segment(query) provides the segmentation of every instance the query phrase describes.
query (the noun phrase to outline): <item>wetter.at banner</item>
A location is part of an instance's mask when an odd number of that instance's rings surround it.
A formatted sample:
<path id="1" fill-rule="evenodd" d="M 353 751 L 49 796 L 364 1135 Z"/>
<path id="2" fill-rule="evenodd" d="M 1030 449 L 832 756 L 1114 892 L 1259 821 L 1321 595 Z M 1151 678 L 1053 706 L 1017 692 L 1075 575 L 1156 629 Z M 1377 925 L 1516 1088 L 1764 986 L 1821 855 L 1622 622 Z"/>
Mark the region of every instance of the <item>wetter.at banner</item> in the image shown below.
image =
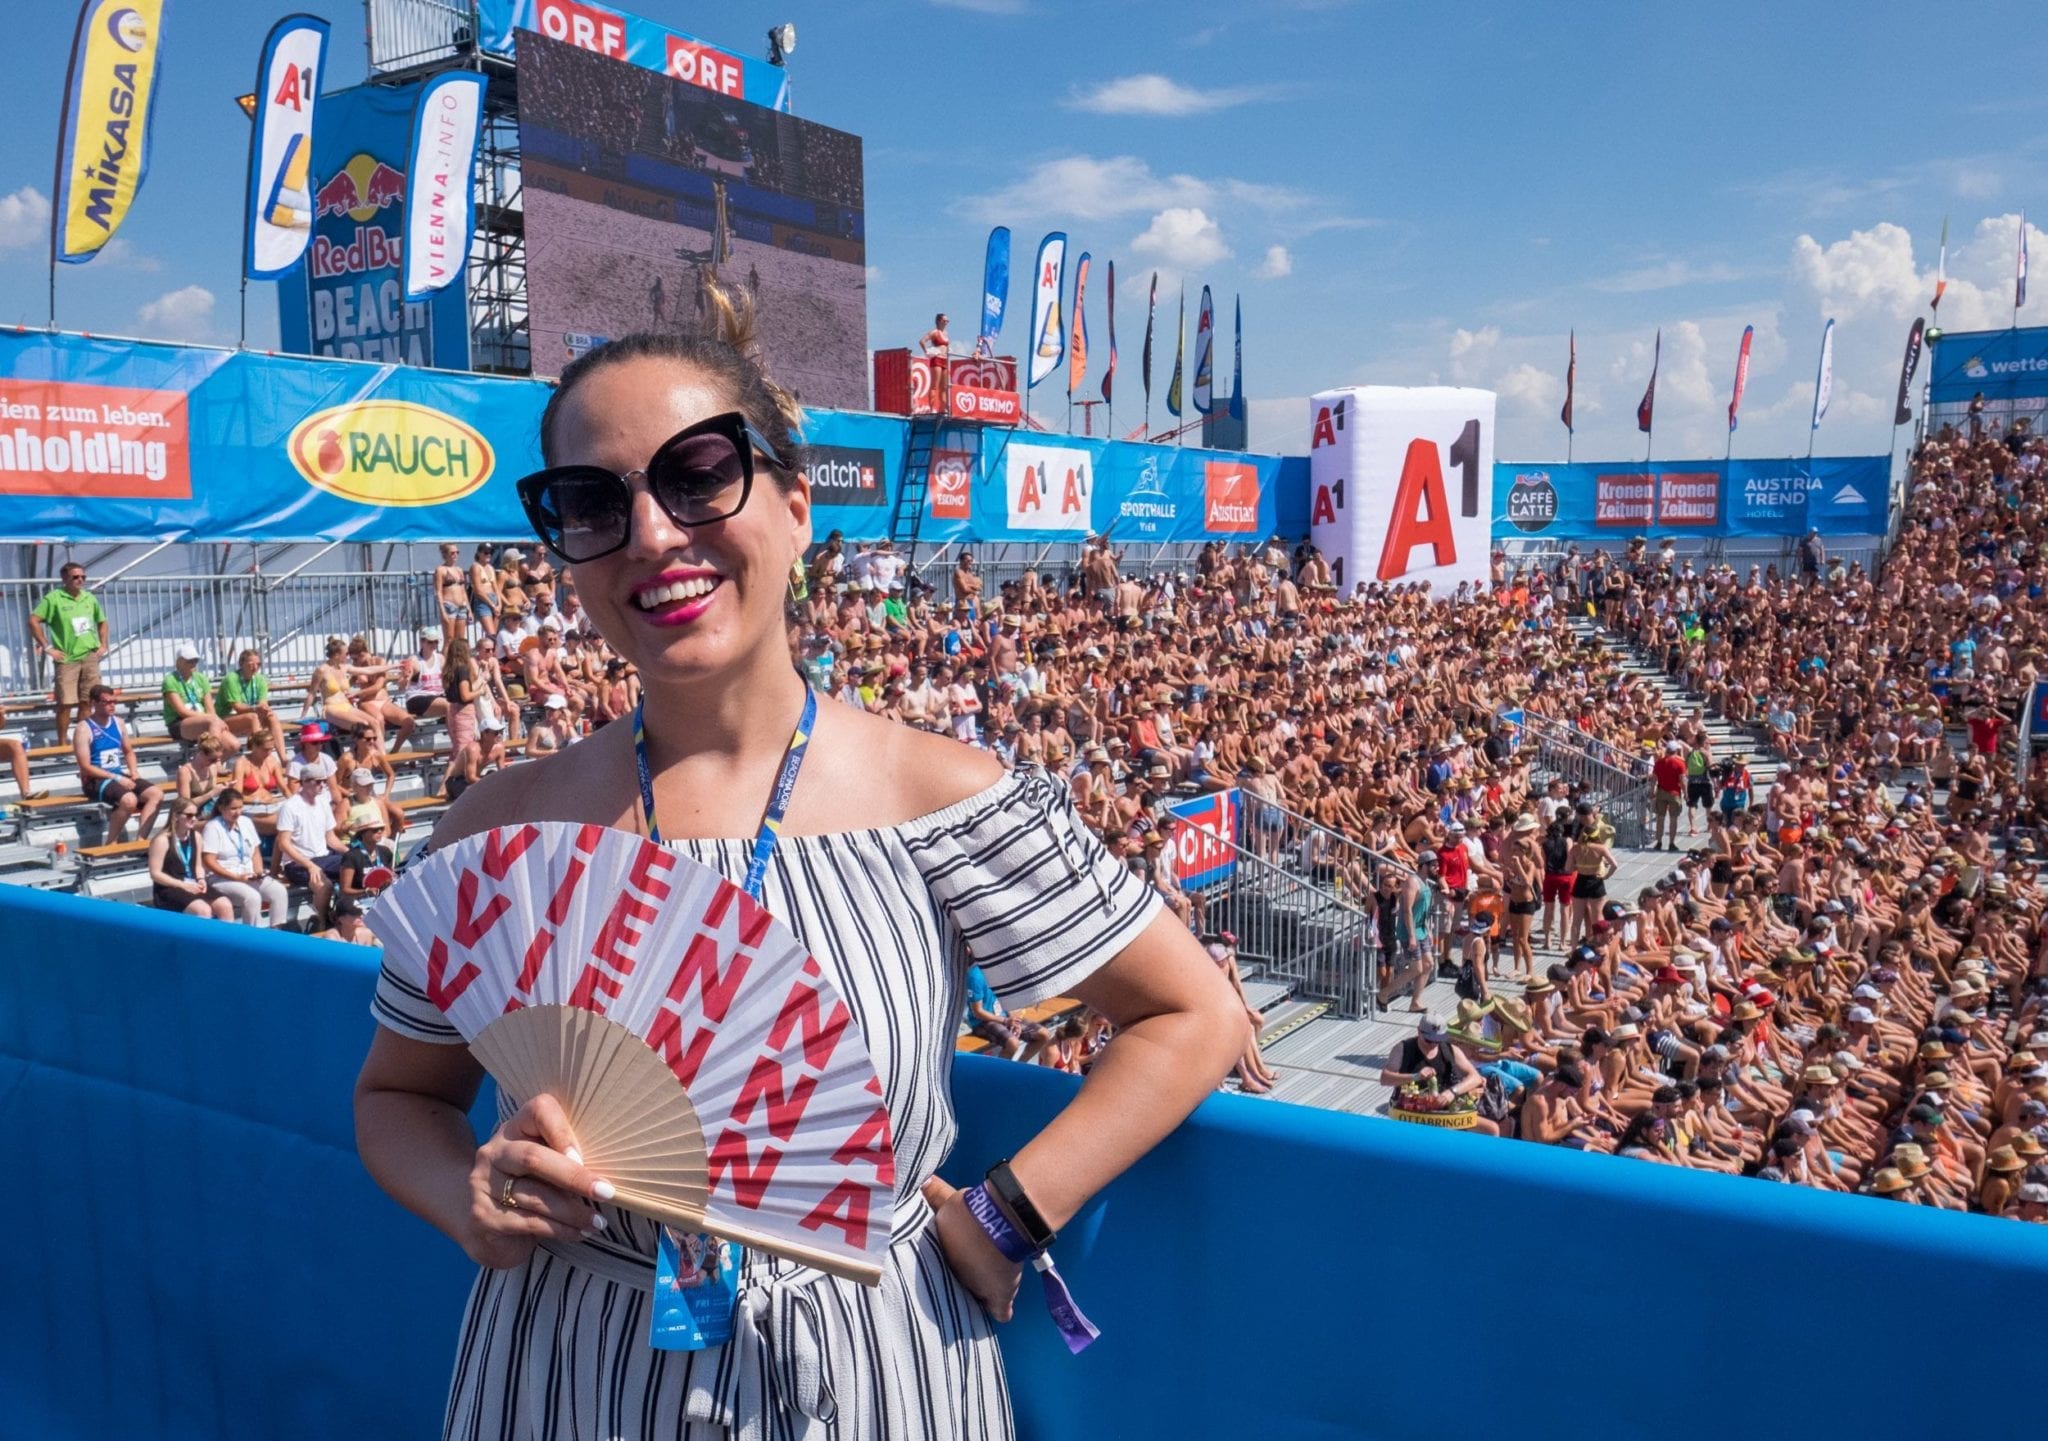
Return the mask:
<path id="1" fill-rule="evenodd" d="M 0 333 L 0 539 L 231 541 L 500 539 L 527 533 L 512 487 L 537 466 L 536 431 L 550 388 L 539 381 L 16 330 Z M 1118 542 L 1257 539 L 1275 532 L 1283 493 L 1305 487 L 1305 461 L 1178 448 L 1046 437 L 994 427 L 945 425 L 936 440 L 922 532 L 927 541 L 1065 539 L 1106 531 Z M 908 437 L 906 418 L 817 410 L 806 414 L 815 533 L 876 540 L 888 535 Z"/>
<path id="2" fill-rule="evenodd" d="M 1534 538 L 1596 542 L 1652 532 L 1726 537 L 1803 535 L 1809 528 L 1833 535 L 1883 534 L 1887 528 L 1889 457 L 1865 457 L 1727 461 L 1715 460 L 1564 465 L 1499 464 L 1494 467 L 1492 535 L 1495 539 Z"/>
<path id="3" fill-rule="evenodd" d="M 1933 330 L 1928 331 L 1930 346 L 1927 428 L 1937 431 L 1945 422 L 1967 431 L 1969 404 L 1978 393 L 1986 398 L 1981 424 L 2002 434 L 2016 418 L 2031 417 L 2038 432 L 2048 407 L 2048 327 L 1979 332 L 1945 332 L 1935 342 Z"/>
<path id="4" fill-rule="evenodd" d="M 465 283 L 459 273 L 429 301 L 407 302 L 404 297 L 404 223 L 418 84 L 402 86 L 364 86 L 321 97 L 321 123 L 313 141 L 313 235 L 304 264 L 278 281 L 280 350 L 294 353 L 453 369 L 469 365 L 469 324 Z"/>
<path id="5" fill-rule="evenodd" d="M 525 29 L 569 45 L 695 84 L 727 96 L 772 109 L 788 109 L 787 72 L 764 61 L 749 58 L 631 14 L 585 0 L 477 0 L 482 49 L 491 54 L 511 57 L 516 51 L 516 31 Z"/>

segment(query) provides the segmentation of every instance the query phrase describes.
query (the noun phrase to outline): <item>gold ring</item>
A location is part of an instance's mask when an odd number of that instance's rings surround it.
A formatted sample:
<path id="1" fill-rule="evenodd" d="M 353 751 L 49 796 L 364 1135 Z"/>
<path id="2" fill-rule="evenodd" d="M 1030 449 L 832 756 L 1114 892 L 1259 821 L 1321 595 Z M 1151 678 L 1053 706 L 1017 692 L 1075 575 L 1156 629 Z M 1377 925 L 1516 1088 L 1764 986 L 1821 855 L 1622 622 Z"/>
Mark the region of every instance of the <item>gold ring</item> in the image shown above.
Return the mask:
<path id="1" fill-rule="evenodd" d="M 500 1207 L 507 1210 L 517 1210 L 521 1208 L 518 1198 L 512 1193 L 516 1178 L 511 1176 L 507 1176 L 498 1196 Z"/>

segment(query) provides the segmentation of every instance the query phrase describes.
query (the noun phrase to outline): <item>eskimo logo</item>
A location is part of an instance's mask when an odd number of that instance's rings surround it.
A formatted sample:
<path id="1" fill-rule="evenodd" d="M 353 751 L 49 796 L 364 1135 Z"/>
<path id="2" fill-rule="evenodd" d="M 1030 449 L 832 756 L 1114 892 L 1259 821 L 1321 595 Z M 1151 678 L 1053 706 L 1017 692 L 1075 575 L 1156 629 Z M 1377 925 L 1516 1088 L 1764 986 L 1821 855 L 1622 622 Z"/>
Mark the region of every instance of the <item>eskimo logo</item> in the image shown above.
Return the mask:
<path id="1" fill-rule="evenodd" d="M 1553 484 L 1546 471 L 1516 473 L 1507 497 L 1507 518 L 1514 527 L 1526 533 L 1537 533 L 1546 529 L 1555 521 L 1557 513 L 1557 495 Z"/>
<path id="2" fill-rule="evenodd" d="M 469 494 L 485 484 L 494 466 L 494 451 L 480 432 L 441 411 L 410 402 L 375 400 L 315 412 L 294 429 L 286 445 L 293 465 L 310 484 L 357 503 L 373 506 L 420 506 L 442 504 Z"/>
<path id="3" fill-rule="evenodd" d="M 885 459 L 881 450 L 832 446 L 813 446 L 808 448 L 807 470 L 815 503 L 826 505 L 861 506 L 881 506 L 885 501 Z"/>

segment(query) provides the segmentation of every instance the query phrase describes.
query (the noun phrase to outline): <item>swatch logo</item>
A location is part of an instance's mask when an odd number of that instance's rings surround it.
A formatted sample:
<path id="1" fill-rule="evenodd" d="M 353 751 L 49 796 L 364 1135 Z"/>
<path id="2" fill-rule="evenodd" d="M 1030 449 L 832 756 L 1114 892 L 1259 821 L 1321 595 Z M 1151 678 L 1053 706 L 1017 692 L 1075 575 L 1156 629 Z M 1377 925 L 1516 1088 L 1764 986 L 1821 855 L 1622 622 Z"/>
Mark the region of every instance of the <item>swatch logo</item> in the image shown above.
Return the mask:
<path id="1" fill-rule="evenodd" d="M 814 503 L 822 505 L 859 506 L 882 506 L 886 501 L 885 457 L 879 449 L 826 446 L 812 446 L 807 449 L 807 467 Z"/>

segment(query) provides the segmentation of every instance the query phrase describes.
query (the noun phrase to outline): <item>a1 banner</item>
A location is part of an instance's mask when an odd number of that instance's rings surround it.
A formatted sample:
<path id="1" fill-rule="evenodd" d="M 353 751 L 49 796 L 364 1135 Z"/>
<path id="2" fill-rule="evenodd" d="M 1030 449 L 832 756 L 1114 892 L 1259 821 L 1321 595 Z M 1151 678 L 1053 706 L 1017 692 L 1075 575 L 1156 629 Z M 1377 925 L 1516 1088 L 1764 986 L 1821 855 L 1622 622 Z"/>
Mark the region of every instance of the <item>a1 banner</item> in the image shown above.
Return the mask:
<path id="1" fill-rule="evenodd" d="M 316 109 L 320 96 L 329 23 L 311 15 L 293 15 L 277 22 L 265 42 L 257 80 L 247 179 L 244 273 L 248 279 L 274 279 L 297 266 L 310 242 L 314 217 L 312 167 Z"/>
<path id="2" fill-rule="evenodd" d="M 1327 559 L 1339 591 L 1348 596 L 1361 584 L 1429 584 L 1441 593 L 1464 581 L 1483 585 L 1488 575 L 1493 483 L 1494 392 L 1470 388 L 1368 386 L 1322 392 L 1310 400 L 1310 527 L 1312 541 Z"/>

